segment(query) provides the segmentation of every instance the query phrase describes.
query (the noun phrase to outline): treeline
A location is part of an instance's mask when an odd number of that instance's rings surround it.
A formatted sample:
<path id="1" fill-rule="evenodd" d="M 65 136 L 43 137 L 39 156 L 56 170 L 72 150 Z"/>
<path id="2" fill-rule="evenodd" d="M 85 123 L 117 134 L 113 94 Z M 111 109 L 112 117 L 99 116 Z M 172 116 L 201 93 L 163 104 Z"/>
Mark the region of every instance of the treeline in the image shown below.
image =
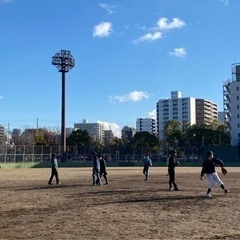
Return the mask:
<path id="1" fill-rule="evenodd" d="M 204 146 L 230 145 L 230 137 L 224 132 L 224 125 L 219 124 L 217 121 L 209 125 L 204 124 L 200 125 L 187 125 L 173 119 L 166 124 L 163 131 L 161 140 L 156 136 L 147 132 L 137 132 L 132 139 L 124 139 L 115 137 L 110 141 L 105 139 L 103 142 L 95 141 L 91 138 L 86 130 L 77 130 L 72 132 L 67 138 L 67 146 L 74 146 L 78 148 L 80 153 L 88 154 L 92 151 L 97 151 L 102 153 L 117 154 L 115 153 L 128 154 L 144 154 L 147 152 L 153 154 L 157 154 L 161 153 L 166 154 L 172 149 L 175 149 L 186 154 L 200 154 Z M 31 134 L 23 134 L 13 139 L 14 145 L 38 145 L 49 146 L 60 145 L 60 134 L 43 128 Z"/>

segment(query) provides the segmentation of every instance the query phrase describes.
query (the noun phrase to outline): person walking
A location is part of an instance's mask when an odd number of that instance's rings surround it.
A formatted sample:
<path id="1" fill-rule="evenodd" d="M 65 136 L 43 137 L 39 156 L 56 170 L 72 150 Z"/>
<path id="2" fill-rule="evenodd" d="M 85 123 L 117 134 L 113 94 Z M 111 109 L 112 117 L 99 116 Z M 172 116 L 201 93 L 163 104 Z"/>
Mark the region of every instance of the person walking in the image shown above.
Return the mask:
<path id="1" fill-rule="evenodd" d="M 173 186 L 175 191 L 179 191 L 179 189 L 175 181 L 175 167 L 181 164 L 177 161 L 176 160 L 176 156 L 177 152 L 176 150 L 172 150 L 169 158 L 168 159 L 168 168 L 169 184 L 169 190 L 173 190 L 172 186 Z"/>
<path id="2" fill-rule="evenodd" d="M 95 151 L 93 154 L 93 167 L 92 172 L 93 184 L 92 184 L 93 186 L 97 185 L 101 186 L 100 171 L 100 155 L 99 157 Z"/>
<path id="3" fill-rule="evenodd" d="M 151 165 L 152 167 L 152 161 L 149 156 L 148 153 L 144 158 L 143 163 L 144 161 L 143 175 L 144 173 L 145 177 L 144 181 L 147 181 L 149 177 L 149 169 Z"/>
<path id="4" fill-rule="evenodd" d="M 222 160 L 215 158 L 213 153 L 213 152 L 211 151 L 207 152 L 207 157 L 204 161 L 202 165 L 201 176 L 200 174 L 200 179 L 203 180 L 203 177 L 205 173 L 209 183 L 209 185 L 207 190 L 206 197 L 211 198 L 211 192 L 216 183 L 220 184 L 219 185 L 223 190 L 226 195 L 228 191 L 227 189 L 226 189 L 224 184 L 220 178 L 219 177 L 215 169 L 215 166 L 218 165 L 222 168 L 224 167 L 224 163 Z"/>
<path id="5" fill-rule="evenodd" d="M 62 184 L 59 181 L 58 166 L 58 161 L 55 153 L 52 153 L 51 160 L 51 174 L 50 178 L 48 182 L 49 185 L 52 185 L 52 180 L 54 176 L 56 179 L 56 184 Z"/>
<path id="6" fill-rule="evenodd" d="M 101 180 L 102 175 L 105 180 L 105 185 L 109 184 L 108 181 L 108 179 L 106 167 L 106 161 L 103 156 L 101 157 L 100 158 L 100 178 Z"/>

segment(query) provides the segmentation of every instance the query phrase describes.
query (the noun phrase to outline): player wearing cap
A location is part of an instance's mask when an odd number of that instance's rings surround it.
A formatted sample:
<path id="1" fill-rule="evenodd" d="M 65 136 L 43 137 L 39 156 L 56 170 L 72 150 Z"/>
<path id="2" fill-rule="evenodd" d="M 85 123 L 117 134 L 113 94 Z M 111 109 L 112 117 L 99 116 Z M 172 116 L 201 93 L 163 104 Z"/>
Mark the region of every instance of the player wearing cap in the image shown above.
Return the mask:
<path id="1" fill-rule="evenodd" d="M 172 184 L 173 186 L 175 191 L 179 191 L 179 189 L 175 181 L 175 167 L 181 164 L 175 159 L 176 157 L 177 152 L 176 150 L 172 150 L 169 158 L 168 159 L 168 168 L 169 184 L 169 190 L 172 190 Z"/>
<path id="2" fill-rule="evenodd" d="M 223 168 L 224 164 L 222 160 L 215 158 L 213 153 L 214 152 L 211 151 L 207 152 L 207 157 L 204 161 L 202 165 L 201 176 L 200 174 L 200 179 L 203 180 L 203 177 L 205 173 L 209 183 L 209 185 L 207 190 L 206 197 L 210 198 L 212 197 L 211 194 L 210 194 L 215 184 L 218 183 L 221 188 L 223 189 L 225 194 L 229 191 L 225 188 L 224 184 L 219 177 L 216 171 L 215 170 L 215 166 L 218 165 L 222 168 Z"/>

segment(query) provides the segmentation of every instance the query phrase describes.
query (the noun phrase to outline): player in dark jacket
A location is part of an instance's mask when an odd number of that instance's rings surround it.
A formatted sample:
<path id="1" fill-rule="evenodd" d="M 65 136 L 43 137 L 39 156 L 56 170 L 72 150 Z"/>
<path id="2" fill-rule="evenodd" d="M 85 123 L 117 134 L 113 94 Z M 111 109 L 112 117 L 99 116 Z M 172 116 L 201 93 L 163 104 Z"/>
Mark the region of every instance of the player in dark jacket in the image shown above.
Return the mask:
<path id="1" fill-rule="evenodd" d="M 212 151 L 208 151 L 210 152 L 207 152 L 207 157 L 204 161 L 202 165 L 202 168 L 200 178 L 202 181 L 205 173 L 209 182 L 209 186 L 207 190 L 206 197 L 212 198 L 210 197 L 212 197 L 210 193 L 216 183 L 218 183 L 222 189 L 223 189 L 225 194 L 227 193 L 227 189 L 225 188 L 224 184 L 219 177 L 216 171 L 215 170 L 215 166 L 218 165 L 221 167 L 225 166 L 224 165 L 223 161 L 214 157 L 214 155 Z"/>
<path id="2" fill-rule="evenodd" d="M 179 189 L 175 181 L 175 167 L 179 165 L 179 164 L 178 160 L 177 162 L 175 158 L 176 156 L 176 152 L 177 154 L 176 150 L 172 150 L 170 157 L 168 159 L 168 167 L 169 183 L 169 190 L 172 190 L 172 184 L 173 186 L 175 191 L 179 191 Z"/>
<path id="3" fill-rule="evenodd" d="M 105 161 L 104 157 L 100 157 L 100 178 L 103 176 L 105 180 L 105 184 L 107 185 L 108 184 L 108 180 L 106 166 L 106 159 Z"/>

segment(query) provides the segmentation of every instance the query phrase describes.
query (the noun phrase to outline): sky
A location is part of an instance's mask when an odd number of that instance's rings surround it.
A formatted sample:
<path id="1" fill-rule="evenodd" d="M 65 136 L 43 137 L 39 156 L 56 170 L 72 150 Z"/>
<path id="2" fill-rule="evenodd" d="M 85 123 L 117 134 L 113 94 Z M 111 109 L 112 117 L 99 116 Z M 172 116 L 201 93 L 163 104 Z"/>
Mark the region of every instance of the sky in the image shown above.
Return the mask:
<path id="1" fill-rule="evenodd" d="M 159 99 L 171 98 L 171 91 L 182 91 L 182 97 L 204 98 L 218 104 L 218 111 L 223 111 L 223 81 L 232 78 L 231 69 L 232 64 L 240 62 L 240 32 L 238 27 L 240 20 L 240 0 L 75 0 L 0 0 L 0 124 L 9 130 L 42 127 L 50 129 L 61 129 L 61 111 L 62 79 L 61 74 L 56 67 L 52 65 L 52 57 L 62 50 L 69 50 L 75 60 L 75 65 L 66 75 L 66 127 L 73 128 L 75 123 L 81 123 L 85 118 L 90 123 L 103 123 L 106 129 L 113 129 L 114 135 L 118 136 L 124 126 L 136 127 L 136 118 L 156 117 L 156 105 Z"/>

